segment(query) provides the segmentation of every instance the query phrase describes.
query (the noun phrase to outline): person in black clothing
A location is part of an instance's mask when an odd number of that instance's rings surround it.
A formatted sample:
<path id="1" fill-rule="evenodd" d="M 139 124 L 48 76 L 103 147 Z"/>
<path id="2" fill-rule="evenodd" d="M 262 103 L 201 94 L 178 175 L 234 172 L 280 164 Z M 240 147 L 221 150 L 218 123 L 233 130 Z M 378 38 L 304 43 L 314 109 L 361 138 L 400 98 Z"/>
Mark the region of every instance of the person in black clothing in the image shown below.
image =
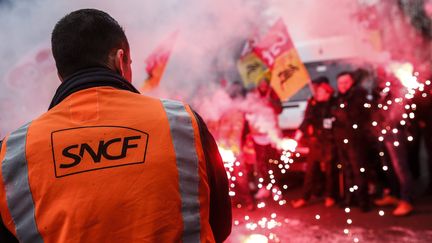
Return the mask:
<path id="1" fill-rule="evenodd" d="M 431 80 L 432 82 L 432 77 L 424 83 L 424 90 L 421 92 L 417 92 L 412 102 L 417 105 L 416 110 L 416 121 L 418 121 L 414 124 L 416 127 L 414 137 L 415 140 L 418 140 L 417 146 L 413 152 L 418 154 L 420 149 L 420 141 L 423 140 L 426 148 L 428 165 L 428 172 L 429 184 L 427 190 L 427 194 L 432 194 L 432 87 Z"/>
<path id="2" fill-rule="evenodd" d="M 366 164 L 363 155 L 363 146 L 364 136 L 367 132 L 368 113 L 365 109 L 366 97 L 366 91 L 356 86 L 353 76 L 350 72 L 344 72 L 339 74 L 337 78 L 338 92 L 336 99 L 335 105 L 332 110 L 332 113 L 335 118 L 334 129 L 335 142 L 339 160 L 341 164 L 344 175 L 344 205 L 349 206 L 356 202 L 358 203 L 362 211 L 369 211 L 370 205 L 368 194 L 368 187 L 366 179 Z"/>
<path id="3" fill-rule="evenodd" d="M 313 97 L 309 99 L 303 121 L 296 135 L 296 141 L 303 135 L 308 139 L 309 149 L 309 153 L 307 159 L 307 166 L 304 183 L 303 194 L 303 198 L 292 201 L 292 207 L 297 208 L 305 206 L 310 198 L 314 189 L 320 184 L 316 183 L 320 173 L 320 168 L 325 174 L 325 207 L 332 207 L 335 203 L 334 187 L 335 179 L 335 168 L 333 154 L 334 156 L 334 145 L 332 129 L 333 119 L 331 113 L 332 96 L 334 91 L 326 77 L 321 77 L 312 81 L 312 86 L 315 92 Z"/>
<path id="4" fill-rule="evenodd" d="M 386 195 L 374 202 L 378 206 L 387 206 L 392 205 L 396 207 L 392 215 L 399 216 L 407 215 L 413 211 L 412 199 L 413 187 L 413 177 L 410 168 L 410 160 L 408 156 L 408 146 L 409 140 L 407 139 L 410 135 L 412 129 L 412 123 L 410 119 L 402 119 L 406 110 L 405 106 L 409 104 L 409 100 L 402 99 L 407 91 L 396 78 L 385 73 L 385 71 L 377 69 L 377 80 L 379 92 L 379 96 L 377 99 L 378 107 L 382 107 L 374 112 L 374 121 L 376 121 L 376 129 L 378 138 L 383 144 L 385 149 L 384 151 L 388 156 L 397 179 L 397 186 L 390 182 L 390 194 Z"/>

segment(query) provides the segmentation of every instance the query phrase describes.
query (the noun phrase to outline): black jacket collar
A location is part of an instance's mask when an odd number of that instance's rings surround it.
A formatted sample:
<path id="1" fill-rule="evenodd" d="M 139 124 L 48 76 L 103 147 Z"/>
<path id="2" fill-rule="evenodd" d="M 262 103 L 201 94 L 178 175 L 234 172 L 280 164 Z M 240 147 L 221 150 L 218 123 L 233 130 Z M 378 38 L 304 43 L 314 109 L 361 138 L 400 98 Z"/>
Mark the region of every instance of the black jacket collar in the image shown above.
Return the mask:
<path id="1" fill-rule="evenodd" d="M 55 106 L 61 102 L 70 95 L 74 93 L 82 90 L 91 88 L 96 87 L 107 86 L 112 87 L 117 89 L 126 90 L 139 94 L 139 92 L 133 85 L 118 74 L 111 70 L 107 68 L 95 67 L 81 70 L 66 78 L 58 88 L 50 104 L 49 109 L 53 108 Z"/>

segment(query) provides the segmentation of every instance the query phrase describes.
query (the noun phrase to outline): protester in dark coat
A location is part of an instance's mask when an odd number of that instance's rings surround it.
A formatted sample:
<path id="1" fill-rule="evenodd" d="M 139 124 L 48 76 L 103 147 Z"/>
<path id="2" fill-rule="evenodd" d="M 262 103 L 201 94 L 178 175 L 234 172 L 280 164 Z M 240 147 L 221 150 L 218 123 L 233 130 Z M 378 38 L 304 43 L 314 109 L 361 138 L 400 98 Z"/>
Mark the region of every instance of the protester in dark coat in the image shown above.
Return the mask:
<path id="1" fill-rule="evenodd" d="M 314 189 L 319 186 L 317 179 L 319 178 L 320 170 L 325 173 L 325 206 L 330 207 L 334 205 L 335 201 L 335 197 L 334 193 L 335 189 L 335 181 L 334 148 L 334 142 L 332 128 L 333 119 L 331 113 L 333 89 L 329 84 L 328 78 L 321 77 L 314 80 L 312 86 L 314 90 L 314 97 L 310 98 L 308 102 L 303 121 L 296 135 L 297 141 L 302 134 L 307 138 L 309 147 L 309 153 L 307 157 L 307 166 L 304 183 L 303 196 L 301 199 L 293 201 L 292 205 L 295 209 L 306 205 L 312 194 Z"/>

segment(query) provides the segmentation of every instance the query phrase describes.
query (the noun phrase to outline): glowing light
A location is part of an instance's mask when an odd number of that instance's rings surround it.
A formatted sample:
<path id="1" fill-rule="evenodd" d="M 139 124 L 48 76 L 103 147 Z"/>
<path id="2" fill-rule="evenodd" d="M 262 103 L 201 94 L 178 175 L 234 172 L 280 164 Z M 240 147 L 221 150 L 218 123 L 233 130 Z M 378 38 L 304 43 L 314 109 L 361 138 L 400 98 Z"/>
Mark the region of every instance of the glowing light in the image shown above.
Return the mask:
<path id="1" fill-rule="evenodd" d="M 382 156 L 380 157 L 384 156 L 384 152 L 380 151 L 382 152 L 379 152 L 379 156 Z"/>
<path id="2" fill-rule="evenodd" d="M 342 164 L 337 164 L 337 168 L 340 169 L 342 168 Z"/>
<path id="3" fill-rule="evenodd" d="M 352 224 L 352 220 L 351 219 L 347 219 L 347 224 Z"/>
<path id="4" fill-rule="evenodd" d="M 226 163 L 230 164 L 234 164 L 234 163 L 236 160 L 236 158 L 232 150 L 225 149 L 221 147 L 217 147 L 219 148 L 219 152 L 223 161 Z"/>
<path id="5" fill-rule="evenodd" d="M 350 187 L 352 188 L 349 188 L 350 193 L 351 192 L 354 192 L 354 188 Z"/>
<path id="6" fill-rule="evenodd" d="M 399 133 L 398 132 L 398 129 L 395 128 L 391 131 L 395 134 Z"/>
<path id="7" fill-rule="evenodd" d="M 279 147 L 286 151 L 289 151 L 294 152 L 298 145 L 297 141 L 296 141 L 293 139 L 282 139 L 281 143 L 280 141 Z"/>
<path id="8" fill-rule="evenodd" d="M 283 185 L 283 189 L 286 189 L 284 190 L 288 189 L 288 186 L 287 185 Z"/>
<path id="9" fill-rule="evenodd" d="M 378 139 L 378 140 L 382 142 L 384 139 L 384 137 L 383 136 L 379 136 Z"/>
<path id="10" fill-rule="evenodd" d="M 343 230 L 344 234 L 349 234 L 349 230 L 347 229 L 345 229 Z"/>
<path id="11" fill-rule="evenodd" d="M 229 196 L 233 197 L 234 196 L 237 194 L 233 191 L 229 191 Z"/>
<path id="12" fill-rule="evenodd" d="M 345 210 L 346 213 L 350 213 L 350 208 L 346 207 Z"/>
<path id="13" fill-rule="evenodd" d="M 405 119 L 408 118 L 408 114 L 405 113 L 401 116 Z"/>
<path id="14" fill-rule="evenodd" d="M 383 106 L 383 110 L 388 110 L 388 106 Z"/>
<path id="15" fill-rule="evenodd" d="M 406 104 L 405 107 L 405 109 L 409 110 L 410 109 L 410 105 Z"/>
<path id="16" fill-rule="evenodd" d="M 353 188 L 354 190 L 358 190 L 358 186 L 356 185 L 354 185 Z"/>
<path id="17" fill-rule="evenodd" d="M 409 115 L 410 119 L 414 119 L 415 118 L 415 114 L 411 112 Z"/>
<path id="18" fill-rule="evenodd" d="M 244 243 L 268 243 L 268 238 L 266 236 L 259 234 L 252 234 L 248 236 L 243 242 Z"/>
<path id="19" fill-rule="evenodd" d="M 380 216 L 384 216 L 384 214 L 385 214 L 383 210 L 380 210 L 379 213 Z"/>
<path id="20" fill-rule="evenodd" d="M 401 120 L 400 123 L 402 126 L 406 125 L 406 121 L 405 120 Z"/>
<path id="21" fill-rule="evenodd" d="M 431 83 L 431 81 L 430 80 L 426 80 L 425 84 L 428 85 L 432 84 Z"/>
<path id="22" fill-rule="evenodd" d="M 320 215 L 318 213 L 316 216 L 315 214 L 315 219 L 318 220 L 320 219 Z"/>
<path id="23" fill-rule="evenodd" d="M 352 240 L 356 243 L 360 242 L 359 241 L 359 239 L 357 237 Z"/>
<path id="24" fill-rule="evenodd" d="M 340 108 L 343 109 L 345 106 L 345 104 L 340 104 Z"/>
<path id="25" fill-rule="evenodd" d="M 382 134 L 386 134 L 387 132 L 384 128 L 381 132 Z"/>
<path id="26" fill-rule="evenodd" d="M 401 81 L 402 85 L 409 89 L 414 89 L 418 88 L 419 84 L 416 77 L 413 74 L 414 68 L 412 64 L 410 63 L 395 63 L 397 62 L 390 64 L 390 69 L 397 78 Z"/>
<path id="27" fill-rule="evenodd" d="M 263 208 L 267 205 L 263 202 L 261 202 L 257 204 L 257 207 L 259 208 Z"/>
<path id="28" fill-rule="evenodd" d="M 343 142 L 346 144 L 349 142 L 348 139 L 344 139 Z"/>
<path id="29" fill-rule="evenodd" d="M 411 94 L 406 94 L 405 97 L 407 99 L 412 99 L 414 96 Z"/>
<path id="30" fill-rule="evenodd" d="M 408 136 L 407 139 L 409 141 L 413 141 L 413 137 L 412 136 Z"/>
<path id="31" fill-rule="evenodd" d="M 352 127 L 354 128 L 352 129 L 357 129 L 358 127 L 357 123 L 356 125 L 355 123 Z"/>
<path id="32" fill-rule="evenodd" d="M 375 121 L 373 121 L 372 124 L 372 126 L 377 126 L 379 124 Z"/>
<path id="33" fill-rule="evenodd" d="M 422 93 L 422 97 L 425 98 L 427 97 L 427 93 Z"/>
<path id="34" fill-rule="evenodd" d="M 276 213 L 272 213 L 271 215 L 271 219 L 272 217 L 273 219 L 277 217 L 277 214 Z"/>
<path id="35" fill-rule="evenodd" d="M 240 221 L 236 220 L 234 221 L 234 225 L 238 226 L 239 224 L 239 222 Z"/>
<path id="36" fill-rule="evenodd" d="M 255 223 L 247 223 L 246 226 L 247 229 L 251 230 L 255 230 L 256 229 L 258 225 Z"/>
<path id="37" fill-rule="evenodd" d="M 388 105 L 391 105 L 393 103 L 391 102 L 393 101 L 389 100 L 387 102 Z"/>
<path id="38" fill-rule="evenodd" d="M 400 145 L 398 141 L 396 141 L 393 143 L 395 147 L 398 147 Z"/>
<path id="39" fill-rule="evenodd" d="M 382 167 L 383 171 L 387 171 L 388 170 L 388 166 L 383 165 L 385 166 Z"/>
<path id="40" fill-rule="evenodd" d="M 251 218 L 247 215 L 245 215 L 244 219 L 247 221 Z"/>
<path id="41" fill-rule="evenodd" d="M 414 111 L 416 108 L 416 104 L 412 104 L 411 107 Z"/>
<path id="42" fill-rule="evenodd" d="M 360 168 L 360 172 L 363 173 L 365 172 L 365 168 L 361 167 L 363 168 Z"/>
<path id="43" fill-rule="evenodd" d="M 388 80 L 385 85 L 387 86 L 387 87 L 391 85 L 391 84 Z"/>

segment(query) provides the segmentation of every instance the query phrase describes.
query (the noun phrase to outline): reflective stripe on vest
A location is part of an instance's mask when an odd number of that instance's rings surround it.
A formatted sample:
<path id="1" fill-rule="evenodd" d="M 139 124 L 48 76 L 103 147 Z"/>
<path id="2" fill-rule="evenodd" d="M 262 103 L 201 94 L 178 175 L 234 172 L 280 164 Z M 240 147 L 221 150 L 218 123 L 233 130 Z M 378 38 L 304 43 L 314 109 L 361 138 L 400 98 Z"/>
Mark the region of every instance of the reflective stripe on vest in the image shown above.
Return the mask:
<path id="1" fill-rule="evenodd" d="M 7 140 L 6 153 L 3 161 L 2 162 L 2 174 L 5 186 L 7 205 L 16 228 L 17 237 L 21 243 L 42 243 L 43 241 L 41 236 L 37 228 L 35 217 L 35 207 L 30 189 L 27 162 L 25 150 L 26 148 L 26 140 L 29 124 L 27 124 L 10 134 L 9 138 Z"/>
<path id="2" fill-rule="evenodd" d="M 200 242 L 200 234 L 201 230 L 200 219 L 199 188 L 198 161 L 198 157 L 196 152 L 194 132 L 191 117 L 182 103 L 169 100 L 161 100 L 168 118 L 172 138 L 174 147 L 179 178 L 179 186 L 181 198 L 181 208 L 184 227 L 182 241 L 185 243 L 196 243 Z"/>

